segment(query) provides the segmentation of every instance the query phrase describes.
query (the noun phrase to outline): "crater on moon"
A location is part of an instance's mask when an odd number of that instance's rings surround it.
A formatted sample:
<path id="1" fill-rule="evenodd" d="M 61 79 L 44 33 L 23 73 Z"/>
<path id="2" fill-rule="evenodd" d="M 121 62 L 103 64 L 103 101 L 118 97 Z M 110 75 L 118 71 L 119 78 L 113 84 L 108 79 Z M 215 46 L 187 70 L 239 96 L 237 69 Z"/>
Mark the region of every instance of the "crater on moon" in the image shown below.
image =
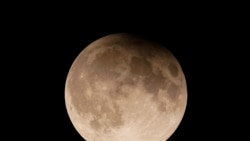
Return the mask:
<path id="1" fill-rule="evenodd" d="M 187 99 L 187 92 L 185 78 L 179 63 L 173 55 L 167 49 L 160 45 L 128 34 L 113 34 L 99 39 L 88 46 L 77 56 L 70 69 L 67 78 L 65 88 L 65 97 L 66 107 L 71 121 L 76 129 L 82 137 L 89 141 L 123 141 L 127 140 L 136 141 L 163 141 L 169 138 L 174 132 L 180 123 L 185 111 Z"/>

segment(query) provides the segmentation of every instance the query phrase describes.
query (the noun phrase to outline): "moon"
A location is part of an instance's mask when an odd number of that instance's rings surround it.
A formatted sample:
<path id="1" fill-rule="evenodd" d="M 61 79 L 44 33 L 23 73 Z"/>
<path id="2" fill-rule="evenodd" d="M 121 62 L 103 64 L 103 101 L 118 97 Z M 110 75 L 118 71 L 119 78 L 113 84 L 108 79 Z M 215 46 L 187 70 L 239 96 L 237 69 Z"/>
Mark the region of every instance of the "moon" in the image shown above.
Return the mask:
<path id="1" fill-rule="evenodd" d="M 72 64 L 67 76 L 65 86 L 65 99 L 66 109 L 71 122 L 78 133 L 87 141 L 165 141 L 173 134 L 178 127 L 185 113 L 187 102 L 187 87 L 185 77 L 182 69 L 178 61 L 170 51 L 160 44 L 145 39 L 141 37 L 126 33 L 117 33 L 105 36 L 89 44 L 76 58 Z"/>

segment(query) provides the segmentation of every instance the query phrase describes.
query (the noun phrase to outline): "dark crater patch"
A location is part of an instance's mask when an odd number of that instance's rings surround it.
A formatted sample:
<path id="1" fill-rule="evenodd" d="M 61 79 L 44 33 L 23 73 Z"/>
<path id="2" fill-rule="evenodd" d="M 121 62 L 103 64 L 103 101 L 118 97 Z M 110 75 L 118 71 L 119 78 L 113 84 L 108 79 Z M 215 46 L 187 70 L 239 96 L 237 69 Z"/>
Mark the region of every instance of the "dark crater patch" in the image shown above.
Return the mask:
<path id="1" fill-rule="evenodd" d="M 130 72 L 136 75 L 142 76 L 146 76 L 150 74 L 152 71 L 151 65 L 145 58 L 137 57 L 132 57 L 131 61 L 129 65 L 130 65 Z"/>
<path id="2" fill-rule="evenodd" d="M 149 93 L 155 95 L 156 97 L 160 89 L 166 89 L 167 85 L 168 85 L 167 80 L 161 73 L 157 74 L 155 74 L 151 72 L 151 74 L 144 79 L 144 86 L 145 88 Z"/>
<path id="3" fill-rule="evenodd" d="M 178 75 L 178 69 L 176 65 L 172 63 L 168 66 L 168 70 L 169 69 L 171 75 L 174 77 L 177 77 Z"/>

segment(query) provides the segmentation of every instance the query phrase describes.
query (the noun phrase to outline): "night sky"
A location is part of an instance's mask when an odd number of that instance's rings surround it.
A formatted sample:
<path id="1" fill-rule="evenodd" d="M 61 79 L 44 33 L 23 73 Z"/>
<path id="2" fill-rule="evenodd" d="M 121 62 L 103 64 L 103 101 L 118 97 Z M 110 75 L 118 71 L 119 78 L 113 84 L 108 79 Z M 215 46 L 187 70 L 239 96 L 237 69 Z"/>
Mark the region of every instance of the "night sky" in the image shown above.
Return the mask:
<path id="1" fill-rule="evenodd" d="M 169 141 L 200 140 L 210 140 L 223 139 L 227 132 L 234 122 L 230 119 L 231 123 L 226 120 L 237 111 L 228 106 L 231 102 L 228 90 L 231 86 L 235 77 L 232 70 L 227 68 L 239 63 L 232 58 L 237 55 L 236 50 L 229 49 L 224 44 L 231 41 L 228 37 L 230 33 L 227 26 L 218 15 L 215 18 L 206 12 L 180 12 L 176 11 L 172 12 L 163 11 L 151 13 L 145 13 L 139 10 L 137 14 L 117 14 L 97 12 L 97 14 L 88 14 L 92 12 L 86 9 L 85 14 L 70 12 L 71 13 L 58 11 L 44 15 L 43 12 L 35 14 L 35 16 L 17 16 L 15 22 L 22 21 L 11 27 L 15 30 L 10 34 L 15 36 L 10 39 L 9 46 L 13 41 L 17 44 L 14 48 L 10 48 L 10 55 L 17 57 L 13 62 L 10 57 L 5 59 L 10 61 L 7 68 L 12 68 L 7 70 L 11 75 L 12 81 L 8 83 L 14 86 L 18 84 L 19 88 L 8 89 L 10 93 L 15 93 L 15 98 L 8 95 L 11 102 L 16 104 L 20 114 L 13 114 L 12 110 L 5 109 L 8 113 L 6 118 L 12 121 L 14 128 L 7 126 L 5 131 L 13 131 L 17 133 L 20 138 L 36 140 L 38 139 L 47 140 L 83 141 L 82 137 L 79 135 L 72 125 L 67 114 L 64 99 L 64 87 L 67 75 L 71 65 L 78 54 L 89 44 L 99 38 L 109 34 L 123 32 L 136 34 L 158 42 L 165 46 L 175 55 L 181 66 L 186 77 L 188 92 L 188 99 L 186 112 L 180 125 L 174 134 L 170 137 Z M 225 83 L 230 83 L 231 85 L 224 86 Z"/>

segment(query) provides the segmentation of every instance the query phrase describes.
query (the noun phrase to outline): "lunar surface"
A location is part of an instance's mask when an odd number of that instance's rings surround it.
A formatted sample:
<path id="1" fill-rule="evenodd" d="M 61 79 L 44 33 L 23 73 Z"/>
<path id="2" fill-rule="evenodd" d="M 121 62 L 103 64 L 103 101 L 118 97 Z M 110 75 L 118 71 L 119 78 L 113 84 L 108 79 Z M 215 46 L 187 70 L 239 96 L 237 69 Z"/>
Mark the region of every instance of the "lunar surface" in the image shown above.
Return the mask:
<path id="1" fill-rule="evenodd" d="M 68 114 L 73 125 L 79 134 L 87 141 L 165 141 L 174 133 L 181 121 L 185 112 L 187 101 L 187 90 L 185 76 L 179 63 L 171 52 L 161 45 L 130 34 L 120 33 L 118 34 L 112 34 L 101 38 L 88 45 L 75 59 L 68 73 L 65 86 L 65 101 Z"/>

